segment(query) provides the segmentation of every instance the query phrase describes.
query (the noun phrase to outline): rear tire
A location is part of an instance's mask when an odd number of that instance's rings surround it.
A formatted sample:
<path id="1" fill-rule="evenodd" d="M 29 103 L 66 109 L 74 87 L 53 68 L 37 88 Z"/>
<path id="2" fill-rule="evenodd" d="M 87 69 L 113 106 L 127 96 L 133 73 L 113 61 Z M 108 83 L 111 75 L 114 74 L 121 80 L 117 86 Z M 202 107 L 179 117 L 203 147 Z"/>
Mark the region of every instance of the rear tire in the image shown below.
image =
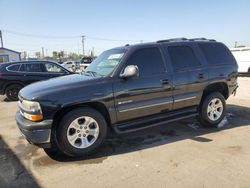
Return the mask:
<path id="1" fill-rule="evenodd" d="M 224 96 L 221 93 L 217 92 L 213 92 L 205 97 L 200 106 L 198 119 L 200 122 L 202 126 L 207 127 L 217 127 L 217 126 L 222 120 L 225 116 L 226 109 L 225 100 Z"/>
<path id="2" fill-rule="evenodd" d="M 105 118 L 97 111 L 91 108 L 87 107 L 82 107 L 84 108 L 79 108 L 71 111 L 64 116 L 58 126 L 56 130 L 56 140 L 58 148 L 65 154 L 72 157 L 87 156 L 98 148 L 103 142 L 106 137 L 107 133 L 107 124 Z"/>
<path id="3" fill-rule="evenodd" d="M 18 94 L 22 87 L 21 85 L 17 84 L 13 84 L 9 86 L 8 86 L 5 91 L 7 99 L 10 101 L 17 101 L 18 99 Z"/>

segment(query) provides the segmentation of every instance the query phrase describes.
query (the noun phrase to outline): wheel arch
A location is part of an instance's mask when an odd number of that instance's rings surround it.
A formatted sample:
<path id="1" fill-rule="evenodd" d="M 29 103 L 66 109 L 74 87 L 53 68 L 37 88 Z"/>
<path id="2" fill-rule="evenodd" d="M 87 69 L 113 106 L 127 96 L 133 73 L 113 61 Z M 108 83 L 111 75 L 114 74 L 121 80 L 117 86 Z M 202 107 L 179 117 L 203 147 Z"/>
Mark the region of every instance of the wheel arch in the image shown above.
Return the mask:
<path id="1" fill-rule="evenodd" d="M 110 125 L 110 121 L 111 122 L 109 113 L 106 107 L 103 103 L 99 102 L 88 102 L 84 103 L 75 105 L 71 105 L 63 108 L 56 112 L 53 118 L 54 120 L 53 127 L 57 127 L 57 126 L 60 122 L 60 121 L 64 115 L 73 110 L 76 109 L 84 107 L 90 107 L 94 109 L 100 113 L 102 114 L 106 121 L 108 126 Z"/>
<path id="2" fill-rule="evenodd" d="M 203 91 L 202 98 L 203 101 L 204 99 L 207 95 L 208 95 L 213 92 L 220 92 L 224 97 L 226 100 L 229 96 L 229 89 L 227 83 L 223 82 L 214 82 L 216 83 L 212 83 L 208 85 L 207 85 Z"/>

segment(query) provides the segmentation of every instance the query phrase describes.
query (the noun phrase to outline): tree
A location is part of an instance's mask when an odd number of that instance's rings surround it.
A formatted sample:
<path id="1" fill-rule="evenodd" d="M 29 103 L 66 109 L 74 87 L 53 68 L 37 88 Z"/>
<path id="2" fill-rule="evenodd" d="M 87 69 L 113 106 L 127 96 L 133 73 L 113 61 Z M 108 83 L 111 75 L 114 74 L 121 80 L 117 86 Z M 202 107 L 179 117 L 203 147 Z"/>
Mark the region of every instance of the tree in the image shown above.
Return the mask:
<path id="1" fill-rule="evenodd" d="M 64 51 L 60 51 L 58 54 L 58 56 L 60 59 L 64 57 Z"/>
<path id="2" fill-rule="evenodd" d="M 41 58 L 41 53 L 39 52 L 35 52 L 35 56 L 39 59 Z"/>
<path id="3" fill-rule="evenodd" d="M 53 51 L 52 54 L 53 59 L 57 59 L 58 57 L 58 52 L 57 51 Z"/>
<path id="4" fill-rule="evenodd" d="M 68 55 L 68 59 L 72 60 L 76 60 L 80 59 L 80 56 L 76 53 L 69 53 Z"/>

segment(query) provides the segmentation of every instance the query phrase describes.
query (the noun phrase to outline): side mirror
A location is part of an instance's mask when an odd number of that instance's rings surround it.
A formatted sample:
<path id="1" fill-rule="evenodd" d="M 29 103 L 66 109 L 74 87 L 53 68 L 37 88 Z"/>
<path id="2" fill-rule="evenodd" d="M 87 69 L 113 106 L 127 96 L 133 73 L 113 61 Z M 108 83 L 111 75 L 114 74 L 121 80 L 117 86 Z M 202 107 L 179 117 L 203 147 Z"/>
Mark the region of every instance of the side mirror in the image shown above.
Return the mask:
<path id="1" fill-rule="evenodd" d="M 124 69 L 123 73 L 120 74 L 120 78 L 127 78 L 137 76 L 139 76 L 139 70 L 137 66 L 135 65 L 129 65 Z"/>

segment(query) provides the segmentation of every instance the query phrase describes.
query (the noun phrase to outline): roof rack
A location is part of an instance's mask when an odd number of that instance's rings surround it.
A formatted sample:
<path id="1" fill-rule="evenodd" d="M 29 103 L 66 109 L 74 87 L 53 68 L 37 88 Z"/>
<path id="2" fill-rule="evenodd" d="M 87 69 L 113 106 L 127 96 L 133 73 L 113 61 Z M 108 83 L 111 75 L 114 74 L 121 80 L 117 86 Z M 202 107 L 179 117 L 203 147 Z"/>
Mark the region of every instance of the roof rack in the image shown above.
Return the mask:
<path id="1" fill-rule="evenodd" d="M 217 41 L 213 39 L 199 38 L 193 38 L 189 39 L 185 38 L 171 38 L 173 39 L 169 39 L 156 41 L 156 43 L 172 42 L 176 42 L 187 41 Z"/>
<path id="2" fill-rule="evenodd" d="M 202 38 L 193 38 L 188 40 L 193 41 L 217 41 L 213 39 Z"/>
<path id="3" fill-rule="evenodd" d="M 169 42 L 182 41 L 186 41 L 189 39 L 185 38 L 170 38 L 172 39 L 160 40 L 156 42 L 158 43 Z"/>

